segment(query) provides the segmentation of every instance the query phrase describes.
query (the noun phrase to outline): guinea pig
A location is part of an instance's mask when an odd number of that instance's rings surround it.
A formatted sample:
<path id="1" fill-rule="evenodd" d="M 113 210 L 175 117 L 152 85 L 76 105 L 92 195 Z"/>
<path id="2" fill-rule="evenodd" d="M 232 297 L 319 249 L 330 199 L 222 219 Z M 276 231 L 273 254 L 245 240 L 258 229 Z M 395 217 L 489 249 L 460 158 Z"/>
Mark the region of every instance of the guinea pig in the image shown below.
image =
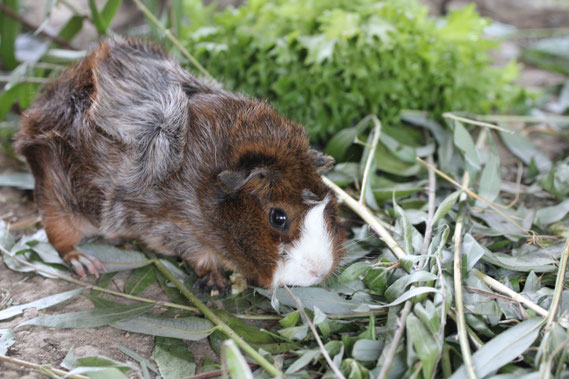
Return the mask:
<path id="1" fill-rule="evenodd" d="M 49 241 L 69 265 L 82 277 L 86 271 L 96 276 L 105 268 L 99 261 L 80 252 L 76 247 L 84 237 L 100 235 L 106 238 L 124 237 L 138 239 L 160 253 L 181 256 L 198 276 L 197 287 L 226 290 L 229 283 L 220 270 L 234 270 L 259 285 L 270 288 L 284 285 L 309 286 L 318 283 L 335 269 L 344 252 L 344 233 L 338 222 L 337 205 L 334 195 L 321 179 L 320 172 L 333 166 L 333 159 L 311 148 L 306 131 L 302 126 L 280 115 L 267 103 L 223 90 L 213 82 L 193 77 L 156 45 L 134 39 L 114 37 L 102 42 L 86 57 L 45 88 L 31 108 L 24 114 L 16 142 L 17 151 L 25 157 L 35 178 L 35 197 Z"/>

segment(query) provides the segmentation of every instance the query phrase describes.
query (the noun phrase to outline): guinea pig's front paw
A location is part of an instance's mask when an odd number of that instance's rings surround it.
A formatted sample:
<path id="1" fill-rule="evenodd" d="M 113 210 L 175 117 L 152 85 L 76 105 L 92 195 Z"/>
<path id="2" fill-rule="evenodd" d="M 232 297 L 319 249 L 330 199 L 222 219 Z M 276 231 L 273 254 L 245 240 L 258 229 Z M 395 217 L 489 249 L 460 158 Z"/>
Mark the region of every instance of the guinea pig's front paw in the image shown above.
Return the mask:
<path id="1" fill-rule="evenodd" d="M 99 276 L 99 272 L 106 272 L 106 267 L 98 259 L 84 254 L 76 250 L 72 250 L 66 254 L 63 258 L 66 263 L 70 265 L 77 274 L 82 278 L 86 276 L 84 268 L 85 267 L 89 273 L 93 275 L 98 278 Z"/>
<path id="2" fill-rule="evenodd" d="M 222 275 L 218 270 L 213 270 L 208 272 L 201 277 L 194 283 L 193 288 L 199 289 L 203 294 L 209 294 L 213 297 L 217 293 L 223 297 L 227 296 L 230 292 L 231 288 L 231 284 L 229 280 Z"/>

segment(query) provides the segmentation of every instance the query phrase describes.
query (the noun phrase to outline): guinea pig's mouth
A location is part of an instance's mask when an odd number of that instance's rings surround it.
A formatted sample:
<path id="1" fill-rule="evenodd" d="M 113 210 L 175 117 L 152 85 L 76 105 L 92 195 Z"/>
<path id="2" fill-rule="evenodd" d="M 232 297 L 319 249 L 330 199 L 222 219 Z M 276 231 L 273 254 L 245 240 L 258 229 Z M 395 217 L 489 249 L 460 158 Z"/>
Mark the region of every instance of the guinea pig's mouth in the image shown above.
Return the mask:
<path id="1" fill-rule="evenodd" d="M 284 284 L 295 286 L 310 286 L 318 283 L 324 279 L 330 272 L 334 264 L 334 259 L 333 250 L 334 246 L 332 237 L 329 232 L 327 222 L 324 216 L 324 210 L 329 201 L 328 195 L 324 200 L 318 203 L 311 209 L 307 213 L 304 219 L 301 230 L 300 238 L 292 244 L 287 245 L 283 244 L 279 247 L 281 259 L 278 263 L 271 284 L 271 288 L 276 288 Z"/>

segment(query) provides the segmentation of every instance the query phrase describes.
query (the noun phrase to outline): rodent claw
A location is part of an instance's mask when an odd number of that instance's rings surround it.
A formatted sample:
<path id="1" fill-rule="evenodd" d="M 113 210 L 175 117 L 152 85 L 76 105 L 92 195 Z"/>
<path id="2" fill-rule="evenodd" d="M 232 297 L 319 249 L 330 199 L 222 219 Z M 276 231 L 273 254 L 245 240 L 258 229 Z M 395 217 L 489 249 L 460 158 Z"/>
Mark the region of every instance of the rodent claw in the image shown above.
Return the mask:
<path id="1" fill-rule="evenodd" d="M 76 259 L 72 259 L 71 261 L 70 259 L 70 264 L 71 264 L 74 270 L 81 278 L 85 277 L 86 273 L 85 272 L 82 264 Z"/>
<path id="2" fill-rule="evenodd" d="M 93 257 L 88 256 L 81 254 L 72 259 L 69 260 L 69 263 L 72 267 L 75 272 L 82 278 L 86 277 L 85 267 L 89 273 L 97 278 L 100 276 L 100 272 L 106 271 L 106 267 L 100 261 Z"/>

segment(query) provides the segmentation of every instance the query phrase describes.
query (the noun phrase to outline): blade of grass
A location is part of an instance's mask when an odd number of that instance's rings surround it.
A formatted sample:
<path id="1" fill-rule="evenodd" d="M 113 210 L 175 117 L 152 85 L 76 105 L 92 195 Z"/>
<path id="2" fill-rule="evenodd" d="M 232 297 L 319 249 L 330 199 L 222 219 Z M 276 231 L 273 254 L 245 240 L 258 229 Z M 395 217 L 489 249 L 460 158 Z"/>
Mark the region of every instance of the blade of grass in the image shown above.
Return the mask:
<path id="1" fill-rule="evenodd" d="M 514 134 L 514 131 L 506 129 L 500 127 L 486 122 L 478 121 L 463 117 L 457 116 L 451 113 L 445 113 L 444 112 L 443 117 L 462 122 L 477 126 L 480 126 L 501 131 L 505 133 Z"/>
<path id="2" fill-rule="evenodd" d="M 216 80 L 209 73 L 183 46 L 172 34 L 168 29 L 164 27 L 160 21 L 156 18 L 140 0 L 133 0 L 142 13 L 154 24 L 163 32 L 167 39 L 171 41 L 180 51 L 184 56 L 189 61 L 205 76 L 211 79 Z"/>

